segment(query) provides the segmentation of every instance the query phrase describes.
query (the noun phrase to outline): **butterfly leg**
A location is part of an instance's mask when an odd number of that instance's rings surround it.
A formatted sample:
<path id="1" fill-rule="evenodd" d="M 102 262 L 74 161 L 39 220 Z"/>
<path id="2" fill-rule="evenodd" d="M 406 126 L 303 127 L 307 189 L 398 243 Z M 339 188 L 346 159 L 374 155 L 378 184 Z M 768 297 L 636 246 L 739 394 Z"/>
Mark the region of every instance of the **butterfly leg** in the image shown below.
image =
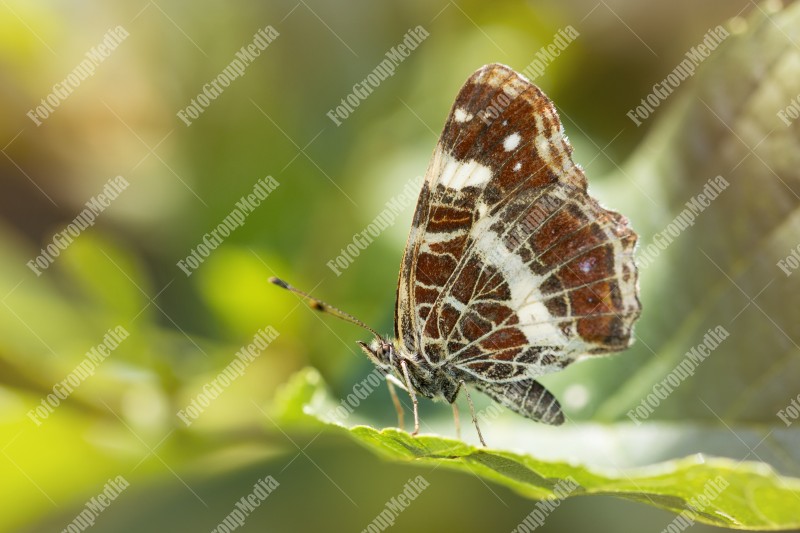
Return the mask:
<path id="1" fill-rule="evenodd" d="M 461 440 L 461 432 L 459 414 L 457 405 L 454 401 L 452 404 L 454 421 L 455 425 L 456 435 L 457 439 Z"/>
<path id="2" fill-rule="evenodd" d="M 464 380 L 460 380 L 460 385 L 465 392 L 470 409 L 471 414 L 473 423 L 475 426 L 481 444 L 485 447 L 487 446 L 484 440 L 481 432 L 479 426 L 477 418 L 475 412 L 473 403 L 467 387 Z"/>
<path id="3" fill-rule="evenodd" d="M 391 397 L 397 413 L 398 419 L 398 426 L 401 430 L 404 429 L 404 411 L 397 394 L 394 386 L 390 379 L 386 379 L 386 383 Z"/>
<path id="4" fill-rule="evenodd" d="M 408 369 L 408 363 L 404 360 L 400 361 L 406 383 L 406 388 L 409 393 L 410 394 L 413 406 L 414 422 L 414 429 L 411 435 L 416 436 L 419 432 L 418 402 L 415 391 L 411 382 Z"/>

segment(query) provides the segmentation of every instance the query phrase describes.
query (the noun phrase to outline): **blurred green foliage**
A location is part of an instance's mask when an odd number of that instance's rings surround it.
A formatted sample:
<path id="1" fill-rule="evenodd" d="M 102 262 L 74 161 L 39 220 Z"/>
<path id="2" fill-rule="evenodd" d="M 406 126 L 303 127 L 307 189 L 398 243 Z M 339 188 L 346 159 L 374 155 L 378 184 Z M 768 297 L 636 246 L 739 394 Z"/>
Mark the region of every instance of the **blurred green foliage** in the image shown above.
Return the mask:
<path id="1" fill-rule="evenodd" d="M 9 0 L 0 5 L 0 173 L 0 498 L 4 503 L 0 529 L 40 531 L 64 528 L 109 479 L 123 474 L 132 485 L 99 519 L 93 530 L 140 531 L 145 523 L 164 531 L 191 531 L 216 525 L 259 476 L 274 475 L 283 484 L 247 524 L 272 530 L 364 528 L 410 476 L 424 473 L 433 486 L 397 523 L 399 529 L 511 529 L 530 512 L 531 501 L 472 476 L 383 464 L 335 433 L 284 429 L 271 411 L 277 388 L 307 364 L 319 370 L 339 398 L 371 369 L 354 344 L 364 333 L 346 324 L 325 321 L 265 280 L 278 274 L 357 315 L 379 330 L 390 332 L 397 270 L 412 213 L 409 209 L 338 277 L 326 266 L 410 179 L 423 172 L 452 99 L 464 79 L 481 64 L 500 61 L 521 69 L 568 23 L 582 34 L 536 81 L 555 102 L 594 192 L 610 207 L 630 215 L 645 243 L 719 164 L 733 165 L 748 152 L 730 135 L 686 136 L 686 131 L 711 132 L 705 104 L 675 94 L 639 129 L 625 116 L 712 26 L 749 11 L 770 39 L 739 45 L 743 70 L 708 74 L 710 93 L 697 93 L 714 109 L 752 103 L 749 91 L 768 70 L 759 57 L 788 62 L 777 41 L 799 42 L 794 25 L 772 24 L 770 9 L 742 1 L 641 5 L 623 2 L 313 2 L 231 3 L 210 8 L 179 2 L 36 3 Z M 740 193 L 691 238 L 681 242 L 643 280 L 645 310 L 638 347 L 619 357 L 577 365 L 550 382 L 562 394 L 574 383 L 589 391 L 589 402 L 572 410 L 575 419 L 617 420 L 694 339 L 690 330 L 671 349 L 666 342 L 687 326 L 680 320 L 708 298 L 701 290 L 717 280 L 690 275 L 705 259 L 691 248 L 702 245 L 754 295 L 762 286 L 749 286 L 738 268 L 763 233 L 784 232 L 763 257 L 758 281 L 799 233 L 795 221 L 775 228 L 793 212 L 791 201 L 741 242 L 717 237 L 729 227 L 747 226 L 774 206 L 751 201 L 761 182 Z M 781 355 L 787 366 L 773 366 L 772 376 L 783 383 L 759 382 L 763 390 L 786 391 L 796 384 L 797 326 L 784 295 L 795 286 L 778 281 L 767 307 L 786 335 L 760 320 L 741 330 L 753 363 Z M 620 532 L 662 528 L 673 518 L 670 513 L 597 497 L 564 502 L 542 530 L 555 531 L 603 527 Z M 709 403 L 729 421 L 777 425 L 773 412 L 785 395 L 771 394 L 753 409 L 727 409 L 758 366 L 727 355 L 698 384 L 724 376 Z M 421 23 L 431 36 L 338 127 L 326 116 L 405 34 Z M 110 179 L 121 174 L 131 185 L 39 277 L 26 266 Z M 281 332 L 277 340 L 187 428 L 176 415 L 267 324 Z M 262 27 L 273 25 L 281 35 L 188 127 L 176 116 Z M 281 184 L 188 278 L 176 265 L 268 174 Z M 26 115 L 118 24 L 131 34 L 39 127 Z M 118 324 L 131 334 L 40 426 L 27 415 Z M 737 175 L 760 175 L 752 161 L 774 161 L 795 192 L 796 127 L 777 132 L 784 144 L 761 145 Z M 676 397 L 659 416 L 720 424 L 697 403 Z M 778 429 L 770 443 L 770 465 L 797 477 L 797 462 L 778 445 L 797 441 Z M 389 398 L 383 390 L 369 399 L 360 413 L 377 424 L 393 424 Z M 731 296 L 707 307 L 693 327 L 734 314 L 748 302 Z M 798 84 L 782 71 L 772 77 L 786 84 L 769 102 L 782 102 Z M 422 405 L 425 420 L 448 419 L 449 408 Z M 671 300 L 677 282 L 697 298 Z M 639 194 L 644 190 L 663 207 L 652 210 Z M 657 133 L 642 147 L 643 133 L 653 128 Z M 536 426 L 513 418 L 514 428 Z M 698 441 L 673 448 L 683 454 Z M 745 136 L 750 148 L 761 140 Z"/>

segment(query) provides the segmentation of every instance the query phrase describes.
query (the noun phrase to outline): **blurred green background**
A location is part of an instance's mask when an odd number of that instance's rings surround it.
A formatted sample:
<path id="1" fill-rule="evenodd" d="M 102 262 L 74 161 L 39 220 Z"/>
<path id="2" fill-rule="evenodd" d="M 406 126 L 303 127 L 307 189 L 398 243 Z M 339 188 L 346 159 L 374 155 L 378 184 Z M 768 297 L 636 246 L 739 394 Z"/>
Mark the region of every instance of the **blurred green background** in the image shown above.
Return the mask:
<path id="1" fill-rule="evenodd" d="M 422 473 L 432 485 L 398 520 L 395 531 L 498 531 L 514 529 L 535 503 L 472 476 L 387 464 L 336 435 L 282 429 L 268 413 L 277 390 L 298 368 L 317 367 L 339 398 L 371 370 L 354 342 L 368 336 L 357 328 L 320 317 L 266 280 L 276 274 L 359 317 L 380 331 L 391 332 L 397 271 L 414 204 L 339 276 L 326 266 L 410 179 L 423 173 L 453 98 L 466 77 L 484 63 L 503 62 L 521 71 L 562 27 L 573 25 L 581 34 L 535 82 L 556 102 L 576 155 L 605 204 L 625 213 L 625 205 L 604 192 L 603 179 L 630 155 L 663 108 L 639 129 L 625 116 L 711 27 L 757 8 L 749 1 L 673 2 L 582 1 L 500 2 L 325 2 L 313 0 L 203 4 L 172 1 L 59 2 L 6 0 L 0 4 L 0 354 L 0 530 L 47 531 L 63 529 L 108 479 L 122 474 L 132 485 L 100 517 L 93 531 L 193 531 L 213 529 L 258 477 L 274 475 L 282 485 L 247 521 L 245 531 L 362 530 L 409 478 Z M 549 518 L 542 531 L 660 531 L 673 517 L 667 512 L 607 497 L 569 499 Z M 175 416 L 260 328 L 270 325 L 281 335 L 189 428 Z M 326 116 L 413 26 L 423 25 L 431 35 L 339 127 Z M 279 37 L 189 127 L 176 116 L 267 24 L 279 31 Z M 26 265 L 118 174 L 131 184 L 39 277 Z M 176 266 L 266 175 L 277 179 L 278 188 L 188 277 Z M 118 324 L 131 334 L 40 426 L 26 415 Z M 26 116 L 116 25 L 130 34 L 39 126 Z M 392 425 L 394 412 L 383 389 L 362 405 L 361 415 Z M 449 418 L 448 406 L 424 404 L 423 416 Z"/>

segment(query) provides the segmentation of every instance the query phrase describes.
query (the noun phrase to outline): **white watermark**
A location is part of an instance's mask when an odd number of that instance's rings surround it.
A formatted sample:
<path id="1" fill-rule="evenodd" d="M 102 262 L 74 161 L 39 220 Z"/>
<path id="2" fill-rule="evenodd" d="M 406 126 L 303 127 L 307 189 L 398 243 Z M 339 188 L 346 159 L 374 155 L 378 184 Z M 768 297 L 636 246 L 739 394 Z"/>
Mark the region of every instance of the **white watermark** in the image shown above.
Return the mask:
<path id="1" fill-rule="evenodd" d="M 506 407 L 496 402 L 491 402 L 488 406 L 480 410 L 476 413 L 476 417 L 481 426 L 488 426 L 498 418 L 498 417 L 509 410 Z"/>
<path id="2" fill-rule="evenodd" d="M 237 379 L 242 376 L 249 365 L 256 360 L 279 334 L 277 330 L 270 325 L 257 331 L 251 343 L 239 349 L 235 354 L 233 360 L 220 371 L 214 379 L 204 385 L 201 392 L 197 394 L 185 408 L 178 411 L 176 416 L 188 427 L 198 418 L 202 415 L 206 408 L 217 398 Z"/>
<path id="3" fill-rule="evenodd" d="M 701 343 L 693 347 L 685 353 L 680 363 L 674 368 L 660 381 L 653 386 L 651 391 L 640 403 L 636 408 L 628 411 L 627 415 L 637 426 L 651 416 L 664 400 L 687 379 L 694 375 L 696 368 L 731 334 L 721 325 L 720 325 L 707 331 Z"/>
<path id="4" fill-rule="evenodd" d="M 27 415 L 37 426 L 41 426 L 44 420 L 48 418 L 62 402 L 68 398 L 85 380 L 94 375 L 99 365 L 107 359 L 111 354 L 130 334 L 123 326 L 119 325 L 107 331 L 103 338 L 102 342 L 85 353 L 85 356 L 66 377 L 52 387 L 52 392 L 43 398 L 38 406 L 28 411 Z"/>
<path id="5" fill-rule="evenodd" d="M 62 533 L 79 533 L 93 526 L 100 514 L 107 509 L 130 484 L 121 474 L 113 479 L 109 479 L 103 488 L 102 492 L 93 497 L 85 504 L 84 508 L 67 526 L 62 529 Z"/>
<path id="6" fill-rule="evenodd" d="M 789 405 L 775 413 L 784 423 L 788 427 L 800 417 L 800 393 L 798 396 L 792 399 Z"/>
<path id="7" fill-rule="evenodd" d="M 800 267 L 800 243 L 794 248 L 793 248 L 787 256 L 776 263 L 776 267 L 777 265 L 787 277 Z"/>
<path id="8" fill-rule="evenodd" d="M 800 115 L 800 94 L 797 94 L 784 109 L 778 111 L 777 115 L 786 126 L 790 126 Z"/>
<path id="9" fill-rule="evenodd" d="M 559 481 L 553 486 L 554 497 L 537 501 L 535 507 L 517 527 L 512 530 L 512 533 L 529 533 L 543 525 L 547 516 L 560 506 L 561 502 L 571 495 L 574 491 L 580 487 L 579 483 L 571 476 L 567 476 Z"/>
<path id="10" fill-rule="evenodd" d="M 478 113 L 478 118 L 487 126 L 491 125 L 514 100 L 517 96 L 517 91 L 508 84 L 503 84 L 497 93 Z"/>
<path id="11" fill-rule="evenodd" d="M 185 108 L 177 112 L 177 117 L 181 119 L 187 127 L 195 120 L 201 116 L 205 111 L 224 91 L 233 81 L 243 76 L 246 70 L 260 55 L 280 34 L 273 26 L 269 25 L 264 28 L 259 29 L 254 35 L 251 43 L 242 47 L 235 55 L 234 59 L 213 79 L 204 85 L 201 90 L 189 103 Z"/>
<path id="12" fill-rule="evenodd" d="M 41 276 L 44 270 L 50 267 L 63 251 L 88 228 L 94 226 L 97 217 L 101 213 L 129 186 L 129 182 L 121 176 L 117 176 L 108 181 L 103 188 L 102 192 L 96 195 L 84 204 L 85 206 L 72 221 L 62 230 L 56 233 L 49 244 L 42 248 L 39 255 L 33 259 L 29 260 L 26 264 L 37 276 Z"/>
<path id="13" fill-rule="evenodd" d="M 702 191 L 685 203 L 685 208 L 667 225 L 665 229 L 654 235 L 651 243 L 641 247 L 640 252 L 636 259 L 638 268 L 643 269 L 651 265 L 662 252 L 684 231 L 695 224 L 696 218 L 729 186 L 729 182 L 721 176 L 717 176 L 708 180 L 704 186 Z"/>
<path id="14" fill-rule="evenodd" d="M 385 383 L 386 376 L 380 369 L 376 367 L 363 379 L 352 387 L 352 392 L 342 399 L 337 407 L 330 409 L 327 414 L 327 418 L 332 422 L 343 423 L 355 410 L 360 404 L 364 400 Z"/>
<path id="15" fill-rule="evenodd" d="M 378 533 L 387 529 L 395 523 L 397 516 L 409 506 L 430 484 L 423 476 L 420 475 L 415 478 L 410 480 L 405 484 L 401 493 L 394 497 L 385 504 L 385 508 L 362 530 L 362 533 Z"/>
<path id="16" fill-rule="evenodd" d="M 683 511 L 676 517 L 663 529 L 661 533 L 679 533 L 694 525 L 698 514 L 708 508 L 715 499 L 729 486 L 729 482 L 720 475 L 715 478 L 704 483 L 703 492 L 692 497 L 687 503 L 688 508 Z"/>
<path id="17" fill-rule="evenodd" d="M 511 253 L 529 240 L 531 235 L 538 231 L 546 221 L 556 213 L 568 198 L 567 190 L 557 189 L 551 193 L 547 193 L 537 199 L 524 218 L 517 222 L 513 226 L 502 239 L 504 246 L 497 246 L 488 251 L 490 264 L 504 264 Z"/>
<path id="18" fill-rule="evenodd" d="M 129 36 L 129 32 L 122 26 L 116 26 L 105 33 L 101 43 L 93 47 L 85 54 L 85 58 L 61 81 L 53 85 L 51 92 L 41 100 L 40 104 L 25 114 L 39 127 L 80 85 L 83 81 L 94 75 L 96 68 Z"/>
<path id="19" fill-rule="evenodd" d="M 393 76 L 398 65 L 404 61 L 430 34 L 423 26 L 420 25 L 407 31 L 401 43 L 394 46 L 385 54 L 385 58 L 362 80 L 354 85 L 350 93 L 340 100 L 340 104 L 326 113 L 328 117 L 338 128 L 382 82 Z"/>
<path id="20" fill-rule="evenodd" d="M 424 178 L 419 176 L 408 181 L 401 192 L 387 201 L 379 214 L 369 223 L 365 229 L 353 235 L 351 242 L 341 249 L 338 256 L 330 260 L 326 264 L 337 276 L 341 276 L 344 270 L 350 267 L 358 256 L 385 230 L 394 225 L 399 214 L 415 202 L 419 195 L 419 190 Z"/>
<path id="21" fill-rule="evenodd" d="M 206 260 L 213 251 L 217 249 L 232 232 L 243 225 L 246 218 L 281 184 L 271 176 L 258 179 L 252 192 L 237 201 L 232 211 L 212 230 L 204 234 L 200 243 L 196 245 L 184 259 L 180 260 L 175 264 L 189 277 Z"/>
<path id="22" fill-rule="evenodd" d="M 684 59 L 661 81 L 653 86 L 652 92 L 642 99 L 639 105 L 626 114 L 638 127 L 679 87 L 682 82 L 694 75 L 697 68 L 730 34 L 724 27 L 718 25 L 714 28 L 708 29 L 701 43 L 691 48 L 685 55 Z"/>
<path id="23" fill-rule="evenodd" d="M 235 505 L 234 509 L 229 513 L 225 517 L 215 528 L 210 531 L 213 533 L 229 533 L 243 526 L 247 517 L 251 515 L 267 498 L 280 484 L 273 476 L 269 475 L 258 480 L 253 486 L 253 490 L 248 494 L 242 497 Z"/>
<path id="24" fill-rule="evenodd" d="M 522 74 L 533 81 L 543 74 L 546 68 L 581 34 L 573 26 L 568 25 L 555 34 L 551 43 L 540 48 L 536 54 L 534 59 L 523 69 Z"/>

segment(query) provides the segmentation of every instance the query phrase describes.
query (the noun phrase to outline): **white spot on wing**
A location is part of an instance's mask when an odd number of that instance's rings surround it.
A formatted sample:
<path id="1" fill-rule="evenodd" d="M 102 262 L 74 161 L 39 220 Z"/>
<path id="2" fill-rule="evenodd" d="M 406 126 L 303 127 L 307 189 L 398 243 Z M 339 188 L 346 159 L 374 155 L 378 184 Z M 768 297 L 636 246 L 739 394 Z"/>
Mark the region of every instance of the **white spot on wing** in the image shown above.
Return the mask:
<path id="1" fill-rule="evenodd" d="M 510 151 L 515 149 L 519 145 L 521 138 L 520 134 L 515 132 L 504 139 L 503 144 L 505 151 Z"/>
<path id="2" fill-rule="evenodd" d="M 588 257 L 580 262 L 579 266 L 580 270 L 584 273 L 589 273 L 593 269 L 595 262 L 595 257 Z"/>
<path id="3" fill-rule="evenodd" d="M 468 114 L 465 110 L 461 108 L 457 108 L 454 114 L 454 118 L 456 122 L 467 122 L 473 118 L 473 114 Z"/>
<path id="4" fill-rule="evenodd" d="M 514 171 L 518 171 L 521 167 L 522 166 L 521 162 L 517 162 L 514 166 L 513 169 Z"/>
<path id="5" fill-rule="evenodd" d="M 444 162 L 438 182 L 450 189 L 460 190 L 466 187 L 475 186 L 480 186 L 486 183 L 491 179 L 492 173 L 490 168 L 480 164 L 476 160 L 460 161 L 445 153 L 442 157 Z"/>

